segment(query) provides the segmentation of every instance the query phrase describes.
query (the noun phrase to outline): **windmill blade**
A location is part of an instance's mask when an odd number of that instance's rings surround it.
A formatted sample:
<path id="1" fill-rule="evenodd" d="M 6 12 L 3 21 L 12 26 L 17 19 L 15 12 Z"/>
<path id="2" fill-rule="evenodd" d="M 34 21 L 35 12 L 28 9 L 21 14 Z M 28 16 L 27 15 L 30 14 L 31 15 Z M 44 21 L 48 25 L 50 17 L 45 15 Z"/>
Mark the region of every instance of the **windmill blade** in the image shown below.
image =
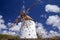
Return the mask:
<path id="1" fill-rule="evenodd" d="M 28 13 L 28 11 L 29 11 L 34 7 L 41 1 L 39 0 L 34 0 L 36 1 L 31 4 L 33 5 L 31 5 L 27 8 L 26 13 Z"/>
<path id="2" fill-rule="evenodd" d="M 12 26 L 11 24 L 9 28 L 11 28 L 18 23 L 19 20 L 17 18 L 14 23 L 13 24 Z"/>
<path id="3" fill-rule="evenodd" d="M 21 17 L 20 16 L 21 14 L 25 12 L 26 15 L 28 12 L 29 11 L 34 7 L 41 1 L 39 0 L 34 0 L 36 1 L 31 4 L 33 5 L 30 5 L 27 9 L 26 11 L 25 9 L 25 5 L 24 7 L 25 1 L 23 1 L 23 5 L 22 8 L 19 13 L 20 14 L 18 17 L 15 22 L 17 23 L 18 20 L 17 19 Z"/>

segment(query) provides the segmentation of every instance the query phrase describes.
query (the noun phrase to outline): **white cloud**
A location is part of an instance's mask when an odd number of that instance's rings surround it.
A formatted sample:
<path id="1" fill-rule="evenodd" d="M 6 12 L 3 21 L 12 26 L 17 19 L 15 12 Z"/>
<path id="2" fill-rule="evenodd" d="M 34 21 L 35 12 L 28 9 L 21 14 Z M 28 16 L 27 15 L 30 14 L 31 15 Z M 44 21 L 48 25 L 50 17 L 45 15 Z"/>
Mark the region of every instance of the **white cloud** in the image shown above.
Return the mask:
<path id="1" fill-rule="evenodd" d="M 44 35 L 47 35 L 47 31 L 44 29 L 42 24 L 40 23 L 36 23 L 37 28 L 37 32 L 38 36 L 42 36 L 44 39 Z"/>
<path id="2" fill-rule="evenodd" d="M 44 15 L 39 16 L 43 18 L 47 18 L 47 17 L 46 13 L 45 15 Z"/>
<path id="3" fill-rule="evenodd" d="M 47 25 L 52 25 L 53 27 L 57 27 L 60 31 L 60 17 L 57 15 L 53 15 L 55 16 L 49 16 L 49 17 L 46 22 Z"/>
<path id="4" fill-rule="evenodd" d="M 7 29 L 6 25 L 4 23 L 3 17 L 4 16 L 0 15 L 0 35 L 2 33 L 2 29 Z"/>
<path id="5" fill-rule="evenodd" d="M 49 37 L 50 35 L 50 38 L 57 36 L 60 36 L 60 33 L 56 32 L 57 31 L 50 30 Z"/>
<path id="6" fill-rule="evenodd" d="M 2 29 L 6 28 L 6 24 L 5 26 L 4 21 L 2 18 L 4 16 L 0 15 L 0 29 Z"/>
<path id="7" fill-rule="evenodd" d="M 2 34 L 13 35 L 15 36 L 16 34 L 17 36 L 16 32 L 6 31 L 6 30 L 2 32 Z"/>
<path id="8" fill-rule="evenodd" d="M 14 23 L 8 22 L 8 24 L 7 24 L 10 29 L 13 25 L 14 27 Z"/>
<path id="9" fill-rule="evenodd" d="M 43 38 L 51 38 L 56 36 L 60 36 L 60 33 L 56 32 L 57 31 L 50 30 L 50 32 L 46 31 L 47 30 L 42 27 L 44 27 L 43 24 L 39 23 L 36 23 L 37 28 L 37 32 L 38 36 L 41 36 Z"/>
<path id="10" fill-rule="evenodd" d="M 4 16 L 0 15 L 0 24 L 3 23 L 4 23 L 3 17 Z"/>
<path id="11" fill-rule="evenodd" d="M 5 29 L 6 27 L 6 25 L 2 24 L 0 24 L 0 29 Z"/>
<path id="12" fill-rule="evenodd" d="M 45 11 L 48 12 L 53 12 L 57 13 L 60 12 L 60 7 L 59 7 L 56 5 L 47 4 L 45 7 Z"/>
<path id="13" fill-rule="evenodd" d="M 4 23 L 4 20 L 2 19 L 0 19 L 0 24 Z"/>
<path id="14" fill-rule="evenodd" d="M 52 38 L 58 36 L 60 36 L 60 33 L 56 32 L 57 31 L 50 30 L 50 32 L 49 33 L 42 36 L 44 38 Z"/>
<path id="15" fill-rule="evenodd" d="M 0 15 L 0 20 L 2 17 L 2 15 Z"/>
<path id="16" fill-rule="evenodd" d="M 9 30 L 16 31 L 20 31 L 21 23 L 22 22 L 18 23 L 18 25 L 14 24 Z M 10 23 L 9 27 L 11 25 Z"/>
<path id="17" fill-rule="evenodd" d="M 7 34 L 7 31 L 3 31 L 2 34 Z"/>

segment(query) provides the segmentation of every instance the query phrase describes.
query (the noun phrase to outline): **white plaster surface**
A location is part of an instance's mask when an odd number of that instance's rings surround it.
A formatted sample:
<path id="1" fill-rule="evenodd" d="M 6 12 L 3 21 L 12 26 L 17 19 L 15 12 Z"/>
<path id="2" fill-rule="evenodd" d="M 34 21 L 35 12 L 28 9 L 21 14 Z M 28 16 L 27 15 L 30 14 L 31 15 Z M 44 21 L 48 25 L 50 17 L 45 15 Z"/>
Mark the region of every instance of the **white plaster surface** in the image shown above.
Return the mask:
<path id="1" fill-rule="evenodd" d="M 34 21 L 30 20 L 24 20 L 26 21 L 22 22 L 20 32 L 20 38 L 34 38 L 32 39 L 37 38 L 35 25 Z"/>

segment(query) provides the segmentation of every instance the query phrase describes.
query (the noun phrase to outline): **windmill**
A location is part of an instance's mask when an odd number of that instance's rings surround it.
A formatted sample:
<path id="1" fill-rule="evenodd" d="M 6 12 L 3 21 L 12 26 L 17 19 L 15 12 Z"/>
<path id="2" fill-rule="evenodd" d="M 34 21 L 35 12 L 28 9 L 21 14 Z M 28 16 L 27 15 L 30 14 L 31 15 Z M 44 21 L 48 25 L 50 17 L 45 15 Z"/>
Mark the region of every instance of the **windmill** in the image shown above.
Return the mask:
<path id="1" fill-rule="evenodd" d="M 38 1 L 36 1 L 31 4 L 33 5 L 30 5 L 26 10 L 24 5 L 23 5 L 21 10 L 20 13 L 19 17 L 16 19 L 15 23 L 18 23 L 19 22 L 18 18 L 19 20 L 21 17 L 22 21 L 24 18 L 24 22 L 23 20 L 21 24 L 20 33 L 22 35 L 19 35 L 21 39 L 22 38 L 28 38 L 26 39 L 30 38 L 34 38 L 33 39 L 37 38 L 35 26 L 35 23 L 30 16 L 27 15 L 28 12 L 35 6 L 36 6 L 37 3 L 38 5 Z M 23 3 L 24 4 L 25 4 L 24 0 Z"/>
<path id="2" fill-rule="evenodd" d="M 41 1 L 39 0 L 35 0 L 35 2 L 33 2 L 26 10 L 25 8 L 25 4 L 24 6 L 25 2 L 24 0 L 23 1 L 23 5 L 21 10 L 20 11 L 20 15 L 18 17 L 15 21 L 15 23 L 18 23 L 18 19 L 19 19 L 21 14 L 26 13 L 24 14 L 29 14 L 27 13 Z"/>

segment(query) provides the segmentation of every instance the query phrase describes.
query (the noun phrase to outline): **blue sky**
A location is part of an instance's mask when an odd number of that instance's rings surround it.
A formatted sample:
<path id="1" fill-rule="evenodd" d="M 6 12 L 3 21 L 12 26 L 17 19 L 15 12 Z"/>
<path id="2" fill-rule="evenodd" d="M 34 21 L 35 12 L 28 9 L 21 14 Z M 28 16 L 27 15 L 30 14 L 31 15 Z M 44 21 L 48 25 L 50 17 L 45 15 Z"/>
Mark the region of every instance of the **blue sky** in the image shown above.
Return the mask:
<path id="1" fill-rule="evenodd" d="M 60 0 L 40 0 L 38 4 L 31 9 L 28 14 L 30 16 L 35 20 L 35 22 L 41 23 L 43 26 L 43 28 L 47 30 L 47 32 L 50 32 L 52 29 L 55 33 L 55 31 L 59 33 L 60 33 L 60 28 L 59 30 L 60 26 L 59 23 L 60 25 Z M 13 23 L 14 22 L 17 17 L 18 19 L 18 17 L 20 14 L 19 13 L 22 8 L 23 2 L 23 0 L 4 0 L 0 0 L 0 15 L 2 15 L 5 22 L 6 27 L 8 23 L 11 22 Z M 36 1 L 34 0 L 24 0 L 25 1 L 25 5 L 24 3 L 26 9 L 34 2 Z M 39 0 L 35 0 L 37 1 Z M 54 22 L 54 20 L 55 20 L 55 21 Z"/>

